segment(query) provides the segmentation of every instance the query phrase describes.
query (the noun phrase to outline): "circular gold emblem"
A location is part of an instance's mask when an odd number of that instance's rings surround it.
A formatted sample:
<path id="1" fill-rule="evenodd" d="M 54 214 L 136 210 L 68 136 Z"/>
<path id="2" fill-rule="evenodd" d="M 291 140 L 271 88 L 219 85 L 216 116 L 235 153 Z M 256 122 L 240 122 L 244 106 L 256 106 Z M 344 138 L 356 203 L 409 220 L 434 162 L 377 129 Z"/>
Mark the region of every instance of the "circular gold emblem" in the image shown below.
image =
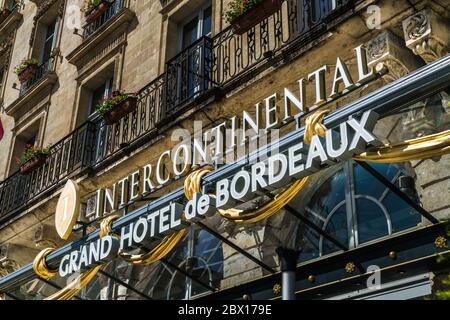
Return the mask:
<path id="1" fill-rule="evenodd" d="M 55 215 L 55 226 L 58 234 L 62 239 L 67 240 L 70 235 L 75 224 L 78 218 L 80 203 L 80 198 L 79 194 L 78 185 L 73 181 L 69 179 L 63 189 L 57 204 Z"/>

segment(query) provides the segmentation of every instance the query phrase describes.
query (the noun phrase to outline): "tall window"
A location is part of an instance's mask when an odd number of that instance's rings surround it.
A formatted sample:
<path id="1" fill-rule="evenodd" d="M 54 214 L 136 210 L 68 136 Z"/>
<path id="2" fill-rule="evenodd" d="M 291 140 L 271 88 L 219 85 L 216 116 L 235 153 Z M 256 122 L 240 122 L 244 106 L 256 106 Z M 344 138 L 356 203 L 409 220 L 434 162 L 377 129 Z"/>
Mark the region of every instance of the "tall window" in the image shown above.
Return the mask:
<path id="1" fill-rule="evenodd" d="M 22 155 L 23 151 L 28 144 L 34 146 L 39 145 L 39 133 L 41 122 L 39 119 L 27 127 L 15 136 L 14 146 L 11 160 L 10 164 L 9 173 L 11 174 L 18 170 L 19 166 L 16 161 L 18 157 Z"/>
<path id="2" fill-rule="evenodd" d="M 208 81 L 209 77 L 205 72 L 206 68 L 205 66 L 210 60 L 211 53 L 209 49 L 204 48 L 205 44 L 200 43 L 196 45 L 193 44 L 202 37 L 211 35 L 212 19 L 211 15 L 212 11 L 212 7 L 208 5 L 199 10 L 192 16 L 188 19 L 182 25 L 179 35 L 179 47 L 180 51 L 186 50 L 186 53 L 177 64 L 179 69 L 178 72 L 178 102 L 191 98 L 200 91 L 208 88 Z"/>
<path id="3" fill-rule="evenodd" d="M 111 96 L 112 92 L 112 82 L 113 84 L 112 78 L 108 78 L 108 79 L 95 89 L 93 90 L 91 98 L 90 106 L 90 110 L 89 114 L 91 114 L 95 112 L 95 106 L 102 100 Z"/>
<path id="4" fill-rule="evenodd" d="M 183 25 L 181 32 L 181 50 L 185 49 L 195 42 L 197 40 L 203 36 L 209 36 L 211 33 L 212 20 L 211 19 L 212 8 L 213 7 L 209 6 L 200 10 Z"/>
<path id="5" fill-rule="evenodd" d="M 53 48 L 54 48 L 56 36 L 55 34 L 57 29 L 57 19 L 54 19 L 50 24 L 46 26 L 45 35 L 42 52 L 41 58 L 41 62 L 44 63 L 50 59 Z"/>

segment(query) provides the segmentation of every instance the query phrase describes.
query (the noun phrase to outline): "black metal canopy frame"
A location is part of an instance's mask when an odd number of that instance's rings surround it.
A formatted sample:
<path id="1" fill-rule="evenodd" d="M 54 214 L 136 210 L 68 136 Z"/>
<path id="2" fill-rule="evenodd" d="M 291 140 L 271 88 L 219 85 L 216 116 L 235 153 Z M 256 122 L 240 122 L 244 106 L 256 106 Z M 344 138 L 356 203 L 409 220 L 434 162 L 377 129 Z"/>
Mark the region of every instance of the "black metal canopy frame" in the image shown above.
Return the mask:
<path id="1" fill-rule="evenodd" d="M 408 75 L 371 93 L 356 101 L 328 115 L 324 121 L 326 127 L 333 128 L 345 121 L 350 117 L 362 115 L 365 111 L 372 110 L 382 116 L 416 102 L 445 89 L 450 84 L 450 54 L 445 57 L 424 67 Z M 149 212 L 165 206 L 172 202 L 184 199 L 184 191 L 182 187 L 165 196 L 155 200 L 146 206 L 134 210 L 113 223 L 112 230 L 118 230 L 143 216 Z M 205 185 L 209 185 L 218 180 L 231 176 L 257 159 L 263 151 L 259 150 L 231 164 L 227 164 L 204 177 Z M 6 294 L 13 299 L 18 299 L 9 291 L 37 277 L 31 263 L 21 269 L 10 274 L 0 280 L 0 291 Z M 437 219 L 413 201 L 396 186 L 386 179 L 368 164 L 364 163 L 358 163 L 368 172 L 423 216 L 434 224 L 438 223 Z M 61 258 L 81 245 L 98 239 L 99 231 L 97 230 L 81 239 L 66 245 L 52 253 L 46 258 L 46 264 L 51 268 L 58 268 Z M 221 241 L 227 244 L 247 258 L 251 260 L 270 273 L 274 274 L 275 270 L 224 237 L 200 221 L 197 225 Z M 333 243 L 340 249 L 346 252 L 348 248 L 318 226 L 289 206 L 285 206 L 286 211 L 296 217 L 317 233 Z M 281 153 L 293 145 L 302 140 L 304 133 L 304 127 L 286 135 L 276 142 Z M 194 277 L 185 270 L 178 270 L 176 266 L 170 263 L 167 259 L 163 259 L 162 263 L 173 269 L 175 269 L 212 292 L 216 292 L 216 289 Z M 119 283 L 124 283 L 107 272 L 102 271 L 101 274 Z M 151 299 L 148 295 L 133 288 L 129 288 L 146 299 Z M 47 281 L 53 287 L 55 284 Z"/>

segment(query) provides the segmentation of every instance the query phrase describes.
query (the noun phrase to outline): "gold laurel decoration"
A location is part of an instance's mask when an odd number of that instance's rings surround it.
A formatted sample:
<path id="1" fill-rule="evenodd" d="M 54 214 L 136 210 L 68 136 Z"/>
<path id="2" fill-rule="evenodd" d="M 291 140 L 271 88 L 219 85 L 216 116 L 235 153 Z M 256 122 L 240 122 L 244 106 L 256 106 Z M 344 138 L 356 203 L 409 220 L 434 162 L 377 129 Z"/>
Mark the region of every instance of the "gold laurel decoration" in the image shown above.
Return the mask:
<path id="1" fill-rule="evenodd" d="M 407 140 L 403 142 L 395 144 L 389 144 L 382 146 L 372 148 L 365 152 L 353 157 L 354 160 L 371 162 L 386 163 L 406 162 L 407 161 L 425 159 L 450 153 L 450 129 L 442 132 L 418 138 Z"/>
<path id="2" fill-rule="evenodd" d="M 101 221 L 99 235 L 100 238 L 102 238 L 106 236 L 111 232 L 112 224 L 112 223 L 117 220 L 122 216 L 118 214 L 115 215 L 112 215 L 107 217 Z"/>
<path id="3" fill-rule="evenodd" d="M 322 137 L 326 137 L 325 136 L 327 129 L 323 123 L 325 116 L 331 111 L 328 109 L 319 110 L 315 112 L 306 118 L 305 122 L 304 143 L 309 145 L 311 143 L 313 136 L 318 135 Z"/>
<path id="4" fill-rule="evenodd" d="M 102 266 L 101 265 L 95 267 L 90 270 L 83 273 L 64 288 L 60 290 L 52 295 L 43 300 L 70 300 L 94 278 Z"/>
<path id="5" fill-rule="evenodd" d="M 148 265 L 158 261 L 165 257 L 169 253 L 171 252 L 174 247 L 178 244 L 186 233 L 186 228 L 174 233 L 167 237 L 157 246 L 148 253 L 143 254 L 139 255 L 132 255 L 125 253 L 120 253 L 120 256 L 126 261 L 133 264 L 138 265 Z"/>
<path id="6" fill-rule="evenodd" d="M 54 248 L 45 248 L 47 249 L 43 249 L 40 253 L 38 253 L 33 262 L 33 269 L 34 271 L 40 278 L 47 279 L 54 277 L 58 272 L 58 269 L 49 269 L 47 265 L 45 260 L 47 256 L 55 250 Z"/>

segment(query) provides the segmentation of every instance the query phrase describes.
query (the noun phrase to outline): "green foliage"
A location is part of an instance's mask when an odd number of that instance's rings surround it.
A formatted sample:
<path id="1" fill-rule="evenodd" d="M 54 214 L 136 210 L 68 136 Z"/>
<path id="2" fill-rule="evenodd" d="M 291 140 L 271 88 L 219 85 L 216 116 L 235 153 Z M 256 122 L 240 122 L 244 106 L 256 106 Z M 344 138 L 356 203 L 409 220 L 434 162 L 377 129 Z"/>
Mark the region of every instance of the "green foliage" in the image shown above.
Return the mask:
<path id="1" fill-rule="evenodd" d="M 37 66 L 39 65 L 39 61 L 37 59 L 33 58 L 29 59 L 26 59 L 21 61 L 20 65 L 19 65 L 15 68 L 15 72 L 18 76 L 19 75 L 26 69 L 30 66 L 32 65 Z"/>
<path id="2" fill-rule="evenodd" d="M 106 2 L 110 3 L 113 1 L 99 0 L 85 0 L 83 9 L 82 10 L 85 14 L 86 15 L 90 14 L 92 10 L 93 10 L 99 6 L 102 2 Z"/>
<path id="3" fill-rule="evenodd" d="M 24 150 L 21 156 L 16 159 L 17 163 L 20 165 L 22 165 L 38 156 L 39 155 L 47 155 L 49 154 L 49 150 L 48 148 L 44 148 L 38 147 L 28 144 Z"/>
<path id="4" fill-rule="evenodd" d="M 238 18 L 238 17 L 247 12 L 258 4 L 264 0 L 234 0 L 229 4 L 229 8 L 225 13 L 225 17 L 227 22 L 231 23 Z"/>
<path id="5" fill-rule="evenodd" d="M 104 114 L 115 107 L 119 104 L 124 101 L 128 98 L 130 97 L 134 97 L 134 94 L 130 93 L 126 93 L 122 91 L 118 92 L 113 92 L 113 94 L 110 98 L 102 99 L 94 108 L 102 114 Z"/>

